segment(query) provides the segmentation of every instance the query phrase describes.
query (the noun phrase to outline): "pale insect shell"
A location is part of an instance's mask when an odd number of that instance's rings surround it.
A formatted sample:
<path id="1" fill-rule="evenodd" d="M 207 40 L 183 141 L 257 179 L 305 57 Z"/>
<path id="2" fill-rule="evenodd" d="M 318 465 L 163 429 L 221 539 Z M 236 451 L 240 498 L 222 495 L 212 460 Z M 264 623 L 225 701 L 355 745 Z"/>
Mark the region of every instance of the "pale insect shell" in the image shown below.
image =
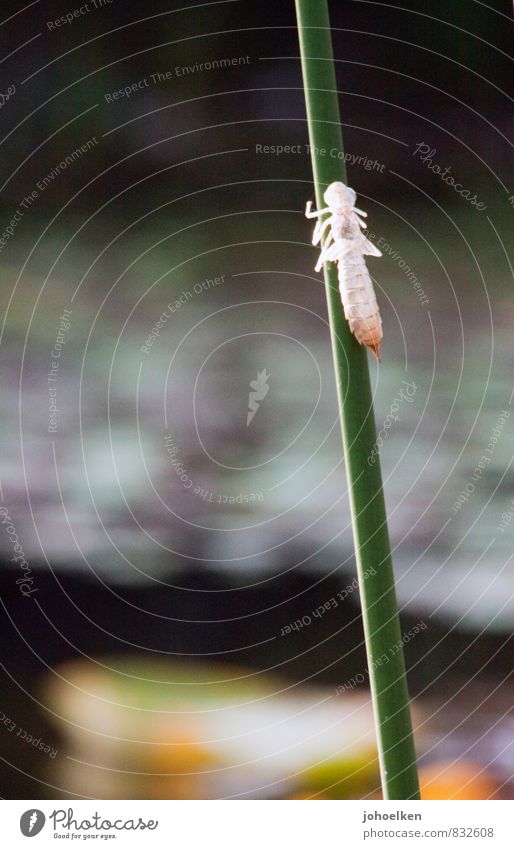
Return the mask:
<path id="1" fill-rule="evenodd" d="M 316 267 L 317 271 L 321 270 L 323 263 L 328 261 L 337 262 L 340 292 L 345 315 L 351 330 L 358 342 L 369 348 L 377 359 L 380 360 L 380 344 L 383 337 L 381 319 L 372 282 L 363 255 L 382 256 L 381 252 L 367 239 L 362 231 L 367 226 L 360 217 L 368 217 L 366 213 L 355 207 L 356 194 L 354 190 L 340 182 L 331 183 L 323 195 L 328 207 L 311 212 L 311 201 L 307 204 L 306 217 L 318 219 L 315 226 L 312 242 L 315 246 L 325 239 Z M 320 221 L 320 216 L 329 214 L 324 221 Z"/>

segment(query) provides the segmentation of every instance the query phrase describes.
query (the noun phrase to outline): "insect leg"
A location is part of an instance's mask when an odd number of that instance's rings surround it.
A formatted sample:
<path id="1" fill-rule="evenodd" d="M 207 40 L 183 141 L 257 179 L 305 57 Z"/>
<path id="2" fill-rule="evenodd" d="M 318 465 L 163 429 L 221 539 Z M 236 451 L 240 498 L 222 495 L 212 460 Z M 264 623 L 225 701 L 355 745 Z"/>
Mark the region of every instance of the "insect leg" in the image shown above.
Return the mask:
<path id="1" fill-rule="evenodd" d="M 342 260 L 355 248 L 352 244 L 343 239 L 340 239 L 332 245 L 329 250 L 327 255 L 327 259 L 331 261 L 337 261 Z"/>
<path id="2" fill-rule="evenodd" d="M 328 251 L 330 250 L 331 244 L 334 240 L 333 232 L 330 230 L 326 238 L 325 243 L 320 253 L 315 269 L 316 271 L 320 271 L 322 267 L 324 261 L 328 260 Z"/>
<path id="3" fill-rule="evenodd" d="M 332 225 L 332 221 L 330 216 L 326 221 L 322 222 L 320 220 L 316 223 L 313 234 L 312 244 L 315 245 L 319 243 L 324 234 L 324 231 Z"/>
<path id="4" fill-rule="evenodd" d="M 320 216 L 328 212 L 330 212 L 330 208 L 324 208 L 319 210 L 311 211 L 312 205 L 312 201 L 307 202 L 305 216 L 308 218 L 315 218 Z"/>

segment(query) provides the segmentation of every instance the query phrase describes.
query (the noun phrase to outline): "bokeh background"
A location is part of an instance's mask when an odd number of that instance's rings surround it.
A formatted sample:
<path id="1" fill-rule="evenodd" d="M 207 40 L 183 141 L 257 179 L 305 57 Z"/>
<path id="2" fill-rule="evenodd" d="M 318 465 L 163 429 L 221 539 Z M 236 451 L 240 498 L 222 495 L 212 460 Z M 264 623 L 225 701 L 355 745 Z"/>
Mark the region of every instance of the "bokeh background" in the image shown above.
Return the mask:
<path id="1" fill-rule="evenodd" d="M 37 0 L 2 5 L 0 74 L 1 482 L 2 702 L 0 706 L 1 796 L 14 798 L 377 798 L 379 785 L 323 284 L 304 211 L 313 191 L 293 3 L 229 1 L 205 3 Z M 348 176 L 385 257 L 369 261 L 384 323 L 383 361 L 370 364 L 399 601 L 425 798 L 513 798 L 514 730 L 512 670 L 514 489 L 513 485 L 512 112 L 512 6 L 508 3 L 349 0 L 330 3 Z M 250 384 L 264 372 L 270 390 L 247 425 Z M 442 177 L 450 175 L 463 187 L 461 195 Z"/>

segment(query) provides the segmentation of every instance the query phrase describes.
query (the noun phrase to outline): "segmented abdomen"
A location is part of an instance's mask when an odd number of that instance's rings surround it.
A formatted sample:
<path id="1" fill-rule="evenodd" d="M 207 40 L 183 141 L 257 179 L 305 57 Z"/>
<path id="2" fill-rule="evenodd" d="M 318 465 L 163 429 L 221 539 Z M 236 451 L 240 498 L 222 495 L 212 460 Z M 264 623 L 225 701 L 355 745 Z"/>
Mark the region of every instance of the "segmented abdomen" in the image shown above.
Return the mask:
<path id="1" fill-rule="evenodd" d="M 383 336 L 382 331 L 382 324 L 372 283 L 362 253 L 351 253 L 344 258 L 338 261 L 338 274 L 341 297 L 345 315 L 351 330 L 358 342 L 371 349 L 377 359 L 380 360 L 380 344 Z"/>

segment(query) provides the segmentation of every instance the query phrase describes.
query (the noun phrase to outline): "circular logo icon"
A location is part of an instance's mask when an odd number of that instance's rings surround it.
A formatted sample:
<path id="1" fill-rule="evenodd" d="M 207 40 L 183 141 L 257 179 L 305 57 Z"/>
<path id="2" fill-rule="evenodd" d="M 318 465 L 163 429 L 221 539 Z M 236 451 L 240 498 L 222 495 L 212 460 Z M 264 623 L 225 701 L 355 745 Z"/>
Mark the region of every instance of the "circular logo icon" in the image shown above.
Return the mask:
<path id="1" fill-rule="evenodd" d="M 38 809 L 29 809 L 23 813 L 20 819 L 20 829 L 23 835 L 27 837 L 32 837 L 40 833 L 45 823 L 46 818 L 43 812 Z"/>

